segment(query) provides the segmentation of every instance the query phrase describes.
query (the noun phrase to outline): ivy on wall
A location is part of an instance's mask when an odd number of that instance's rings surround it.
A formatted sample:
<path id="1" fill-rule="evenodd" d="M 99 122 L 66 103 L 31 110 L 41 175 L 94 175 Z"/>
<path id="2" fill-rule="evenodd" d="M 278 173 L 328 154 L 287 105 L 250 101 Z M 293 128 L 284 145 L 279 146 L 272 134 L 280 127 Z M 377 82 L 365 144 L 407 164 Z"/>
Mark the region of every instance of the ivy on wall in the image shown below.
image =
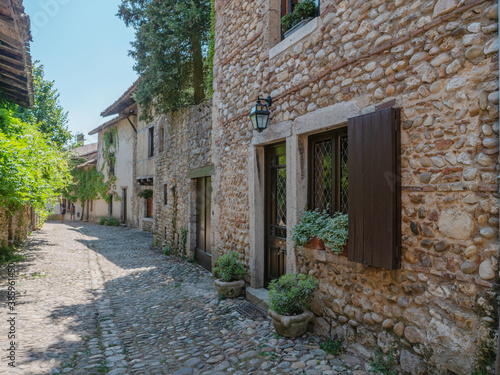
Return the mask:
<path id="1" fill-rule="evenodd" d="M 108 180 L 107 182 L 108 188 L 106 196 L 102 196 L 106 203 L 110 203 L 113 198 L 116 201 L 122 200 L 119 196 L 116 191 L 116 182 L 117 178 L 115 174 L 113 173 L 113 169 L 116 164 L 116 153 L 118 150 L 119 144 L 117 128 L 113 127 L 103 133 L 103 137 L 104 145 L 102 155 L 104 162 L 101 168 L 101 173 L 107 166 L 107 174 Z"/>

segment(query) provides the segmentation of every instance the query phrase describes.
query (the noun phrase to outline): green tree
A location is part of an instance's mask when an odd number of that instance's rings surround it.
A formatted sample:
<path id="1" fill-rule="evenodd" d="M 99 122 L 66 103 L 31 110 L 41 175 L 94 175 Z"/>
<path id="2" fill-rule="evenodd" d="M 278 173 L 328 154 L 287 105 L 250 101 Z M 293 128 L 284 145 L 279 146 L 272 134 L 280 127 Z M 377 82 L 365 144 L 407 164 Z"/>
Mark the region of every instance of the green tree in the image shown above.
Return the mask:
<path id="1" fill-rule="evenodd" d="M 44 67 L 39 61 L 35 61 L 33 66 L 34 96 L 35 101 L 32 108 L 25 108 L 17 105 L 16 117 L 23 121 L 34 125 L 43 133 L 47 134 L 51 140 L 60 147 L 67 146 L 72 136 L 67 126 L 68 120 L 68 112 L 63 109 L 59 102 L 59 94 L 57 90 L 54 86 L 54 81 L 49 81 L 44 78 Z"/>
<path id="2" fill-rule="evenodd" d="M 136 39 L 132 44 L 130 54 L 136 61 L 134 68 L 141 76 L 136 99 L 144 111 L 144 117 L 150 118 L 154 106 L 160 112 L 166 113 L 186 105 L 197 104 L 204 100 L 206 88 L 205 73 L 209 64 L 207 57 L 209 44 L 211 7 L 210 0 L 191 0 L 187 1 L 173 0 L 123 0 L 117 15 L 127 24 L 136 30 Z"/>
<path id="3" fill-rule="evenodd" d="M 67 156 L 50 141 L 46 135 L 39 131 L 35 125 L 24 122 L 15 117 L 15 106 L 3 103 L 0 107 L 0 207 L 4 207 L 10 215 L 29 204 L 44 216 L 48 213 L 47 204 L 55 202 L 61 190 L 68 184 L 69 178 Z"/>

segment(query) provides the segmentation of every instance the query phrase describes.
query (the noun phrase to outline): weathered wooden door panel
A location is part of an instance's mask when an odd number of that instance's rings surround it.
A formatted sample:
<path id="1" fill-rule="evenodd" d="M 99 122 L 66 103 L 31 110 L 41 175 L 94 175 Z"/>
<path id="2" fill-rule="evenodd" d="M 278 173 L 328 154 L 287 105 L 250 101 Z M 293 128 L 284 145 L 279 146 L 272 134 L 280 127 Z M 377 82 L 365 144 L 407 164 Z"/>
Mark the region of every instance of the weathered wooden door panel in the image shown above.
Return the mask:
<path id="1" fill-rule="evenodd" d="M 266 149 L 266 190 L 265 194 L 266 220 L 265 279 L 265 287 L 273 280 L 286 273 L 286 261 L 287 253 L 286 246 L 287 230 L 286 226 L 287 222 L 286 197 L 286 145 L 283 143 L 275 146 L 271 146 Z"/>
<path id="2" fill-rule="evenodd" d="M 196 207 L 196 238 L 195 257 L 198 263 L 211 272 L 212 255 L 211 254 L 211 198 L 212 192 L 211 177 L 205 177 L 197 180 Z"/>

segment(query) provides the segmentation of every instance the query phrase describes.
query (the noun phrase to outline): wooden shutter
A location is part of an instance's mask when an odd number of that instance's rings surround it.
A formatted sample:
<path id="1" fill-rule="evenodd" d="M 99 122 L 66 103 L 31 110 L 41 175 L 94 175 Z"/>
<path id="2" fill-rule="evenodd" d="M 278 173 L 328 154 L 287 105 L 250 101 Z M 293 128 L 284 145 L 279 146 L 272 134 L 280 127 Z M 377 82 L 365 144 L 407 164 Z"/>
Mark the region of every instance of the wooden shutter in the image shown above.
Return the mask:
<path id="1" fill-rule="evenodd" d="M 349 195 L 348 199 L 349 215 L 349 260 L 367 265 L 389 269 L 400 268 L 401 238 L 400 135 L 399 129 L 400 119 L 400 110 L 395 108 L 390 108 L 349 119 L 348 123 Z"/>

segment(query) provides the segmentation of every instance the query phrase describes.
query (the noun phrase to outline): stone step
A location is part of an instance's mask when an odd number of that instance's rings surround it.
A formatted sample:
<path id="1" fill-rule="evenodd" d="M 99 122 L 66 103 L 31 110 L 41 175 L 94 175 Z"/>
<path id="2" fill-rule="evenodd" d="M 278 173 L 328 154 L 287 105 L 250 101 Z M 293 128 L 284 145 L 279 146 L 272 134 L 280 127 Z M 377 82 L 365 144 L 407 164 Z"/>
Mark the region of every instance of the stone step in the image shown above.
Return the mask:
<path id="1" fill-rule="evenodd" d="M 268 310 L 269 293 L 267 289 L 263 288 L 256 289 L 251 287 L 247 285 L 246 288 L 246 299 L 250 302 L 260 307 L 265 310 Z"/>

